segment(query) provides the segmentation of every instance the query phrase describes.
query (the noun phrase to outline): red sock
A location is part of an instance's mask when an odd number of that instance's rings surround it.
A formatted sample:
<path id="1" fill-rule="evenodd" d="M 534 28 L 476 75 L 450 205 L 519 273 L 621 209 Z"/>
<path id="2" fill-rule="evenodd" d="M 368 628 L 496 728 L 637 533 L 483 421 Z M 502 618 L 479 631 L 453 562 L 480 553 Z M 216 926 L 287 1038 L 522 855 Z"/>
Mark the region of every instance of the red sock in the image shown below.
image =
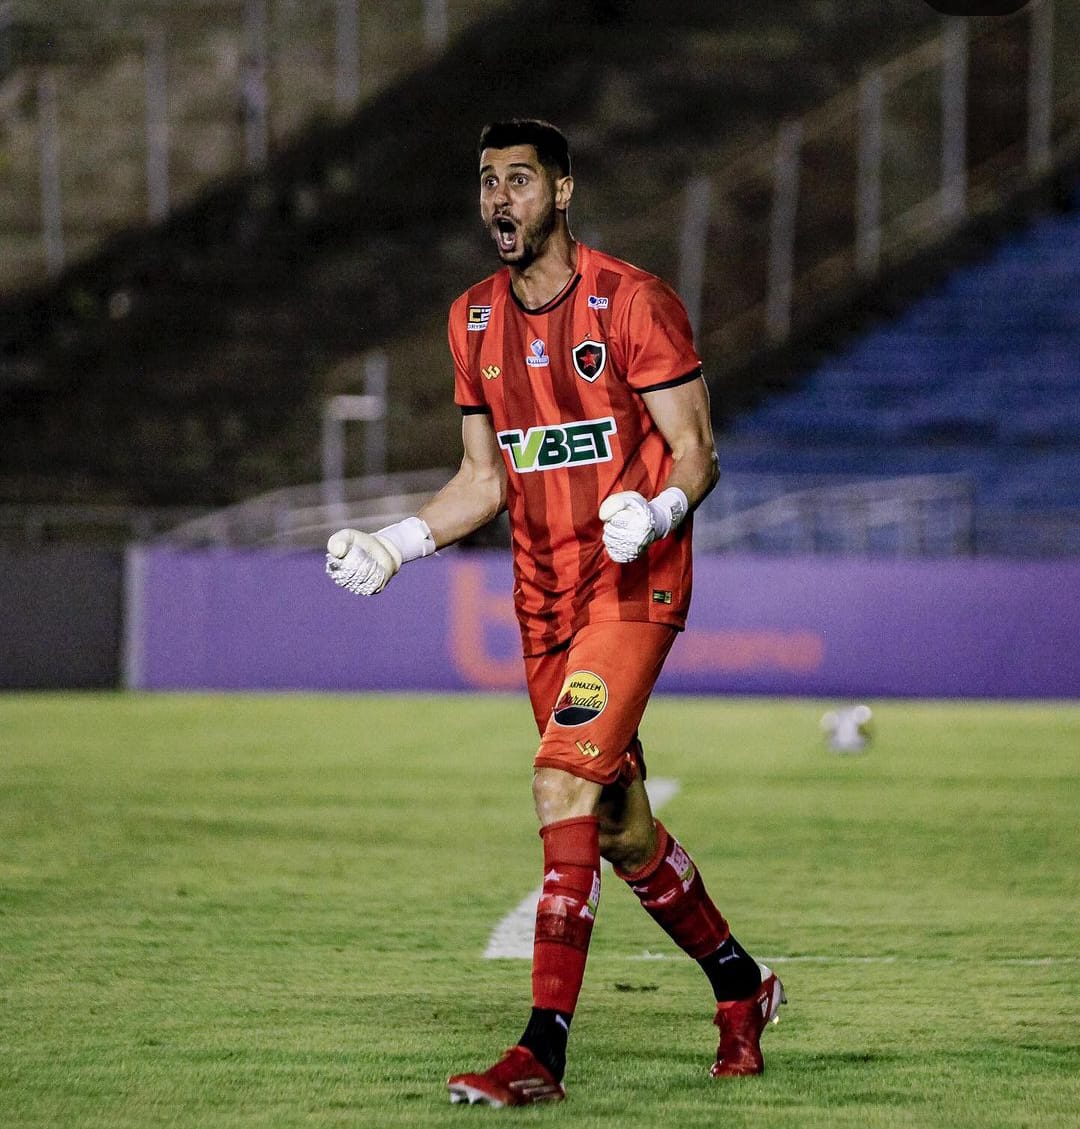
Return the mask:
<path id="1" fill-rule="evenodd" d="M 669 935 L 681 949 L 694 959 L 700 960 L 715 952 L 730 936 L 728 924 L 710 898 L 694 863 L 681 845 L 657 819 L 655 824 L 658 838 L 657 849 L 652 859 L 639 871 L 629 874 L 616 871 L 638 897 L 643 907 Z"/>
<path id="2" fill-rule="evenodd" d="M 553 1010 L 569 1015 L 574 1012 L 583 979 L 589 944 L 600 894 L 599 820 L 595 815 L 558 821 L 543 828 L 544 885 L 537 909 L 532 971 L 533 1003 L 535 1007 Z"/>

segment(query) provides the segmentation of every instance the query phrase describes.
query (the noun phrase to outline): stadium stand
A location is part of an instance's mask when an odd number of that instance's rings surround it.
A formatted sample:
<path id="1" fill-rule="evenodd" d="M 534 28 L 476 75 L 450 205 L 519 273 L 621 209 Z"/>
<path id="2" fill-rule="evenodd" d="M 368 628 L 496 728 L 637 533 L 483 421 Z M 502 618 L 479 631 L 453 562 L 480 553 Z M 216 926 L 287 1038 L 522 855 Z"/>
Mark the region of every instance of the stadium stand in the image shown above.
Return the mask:
<path id="1" fill-rule="evenodd" d="M 448 50 L 382 91 L 347 121 L 315 125 L 276 151 L 261 176 L 234 176 L 187 204 L 158 227 L 119 233 L 53 283 L 0 298 L 0 500 L 14 503 L 76 501 L 137 505 L 224 505 L 268 489 L 318 478 L 318 418 L 322 396 L 342 391 L 338 363 L 374 346 L 392 351 L 390 468 L 445 465 L 456 458 L 457 426 L 448 408 L 444 310 L 464 283 L 490 270 L 490 257 L 476 227 L 470 154 L 481 124 L 491 116 L 539 111 L 560 122 L 575 139 L 581 189 L 575 201 L 578 233 L 671 277 L 677 221 L 670 199 L 689 175 L 723 168 L 733 146 L 763 141 L 785 115 L 802 113 L 854 82 L 867 61 L 891 57 L 936 28 L 939 19 L 922 5 L 872 6 L 777 0 L 721 10 L 710 0 L 663 7 L 641 0 L 545 0 L 511 5 L 451 40 Z M 634 240 L 642 216 L 660 220 L 663 242 Z"/>
<path id="2" fill-rule="evenodd" d="M 13 506 L 91 504 L 131 509 L 224 506 L 318 480 L 319 417 L 326 396 L 356 391 L 357 356 L 376 347 L 390 354 L 389 470 L 450 465 L 459 451 L 456 419 L 447 409 L 446 306 L 463 283 L 490 270 L 490 258 L 475 225 L 468 156 L 480 122 L 494 115 L 540 111 L 563 124 L 575 139 L 580 182 L 574 227 L 583 238 L 675 279 L 681 186 L 702 175 L 722 184 L 709 221 L 710 258 L 702 304 L 706 329 L 759 317 L 764 297 L 774 136 L 778 125 L 802 114 L 819 122 L 803 140 L 796 267 L 803 335 L 849 319 L 852 283 L 865 284 L 850 262 L 859 81 L 873 68 L 887 69 L 888 210 L 904 212 L 940 186 L 941 138 L 926 124 L 940 111 L 942 46 L 928 40 L 944 26 L 927 6 L 774 0 L 719 13 L 711 0 L 690 0 L 669 12 L 643 0 L 509 2 L 453 39 L 444 55 L 422 58 L 347 119 L 312 123 L 299 137 L 279 137 L 262 172 L 234 175 L 198 194 L 157 227 L 136 225 L 108 239 L 55 282 L 0 296 L 0 500 Z M 990 441 L 1007 441 L 1017 463 L 1035 447 L 1049 460 L 1076 425 L 1070 414 L 1019 401 L 1003 420 L 1002 404 L 1025 389 L 1022 367 L 1007 390 L 1005 359 L 972 338 L 967 311 L 976 299 L 960 294 L 950 315 L 924 326 L 916 306 L 818 366 L 803 393 L 775 398 L 741 418 L 724 442 L 728 479 L 712 501 L 722 522 L 735 506 L 768 508 L 780 495 L 821 490 L 811 539 L 804 527 L 780 534 L 791 506 L 768 509 L 776 547 L 925 546 L 931 529 L 942 552 L 971 551 L 971 494 L 955 488 L 978 468 L 979 527 L 1039 495 L 1039 485 L 1004 487 L 1005 455 L 988 453 Z M 968 47 L 970 207 L 994 208 L 976 174 L 1024 144 L 1025 113 L 1013 77 L 1029 49 L 1029 24 L 1019 20 L 972 39 Z M 772 376 L 739 337 L 706 332 L 702 339 L 719 423 L 770 386 Z M 1001 298 L 996 323 L 1044 321 L 1042 381 L 1066 379 L 1072 343 L 1049 278 L 1023 315 Z M 1054 74 L 1075 78 L 1075 12 L 1059 5 Z M 856 482 L 866 473 L 911 481 L 889 503 Z M 877 517 L 828 533 L 827 506 Z M 736 182 L 724 178 L 751 151 L 763 172 Z M 898 244 L 885 240 L 882 287 L 893 286 Z M 1057 137 L 1076 127 L 1078 108 L 1072 102 L 1052 122 Z M 945 519 L 924 479 L 941 475 Z M 1015 158 L 1000 182 L 1017 182 Z"/>
<path id="3" fill-rule="evenodd" d="M 872 331 L 819 364 L 792 391 L 771 397 L 735 421 L 722 443 L 724 467 L 732 474 L 767 472 L 787 490 L 799 489 L 810 475 L 860 479 L 910 475 L 955 475 L 970 479 L 975 510 L 975 552 L 1052 554 L 1078 551 L 1080 544 L 1080 212 L 1080 196 L 1073 194 L 1073 211 L 1041 217 L 1030 229 L 1008 238 L 981 262 L 959 269 L 895 320 Z"/>
<path id="4" fill-rule="evenodd" d="M 433 5 L 347 0 L 198 0 L 5 0 L 0 6 L 0 140 L 4 174 L 0 184 L 0 292 L 45 281 L 40 206 L 42 111 L 41 81 L 51 81 L 63 220 L 63 257 L 72 262 L 87 258 L 121 230 L 161 219 L 160 211 L 183 208 L 226 178 L 242 175 L 266 153 L 278 153 L 305 128 L 345 117 L 431 58 L 442 38 L 454 37 L 479 20 L 488 19 L 511 0 L 445 0 L 443 27 L 430 29 L 423 13 Z M 152 192 L 148 175 L 148 135 L 157 128 L 154 112 L 162 114 L 157 136 L 167 144 L 161 179 Z M 348 37 L 342 16 L 355 22 Z M 156 103 L 147 97 L 150 85 L 158 92 Z"/>

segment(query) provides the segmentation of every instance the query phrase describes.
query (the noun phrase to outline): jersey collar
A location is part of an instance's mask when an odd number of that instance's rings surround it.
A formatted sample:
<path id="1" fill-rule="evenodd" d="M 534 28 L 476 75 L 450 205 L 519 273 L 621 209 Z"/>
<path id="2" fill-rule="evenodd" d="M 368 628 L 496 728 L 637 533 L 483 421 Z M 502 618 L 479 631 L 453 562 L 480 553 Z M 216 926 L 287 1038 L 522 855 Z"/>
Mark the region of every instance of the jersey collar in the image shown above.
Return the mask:
<path id="1" fill-rule="evenodd" d="M 563 303 L 573 294 L 581 280 L 582 259 L 585 249 L 583 244 L 577 243 L 577 259 L 575 272 L 560 291 L 547 302 L 540 307 L 532 308 L 526 307 L 517 296 L 510 281 L 508 267 L 506 273 L 508 290 L 511 297 L 520 310 L 526 314 L 535 316 L 549 313 Z"/>

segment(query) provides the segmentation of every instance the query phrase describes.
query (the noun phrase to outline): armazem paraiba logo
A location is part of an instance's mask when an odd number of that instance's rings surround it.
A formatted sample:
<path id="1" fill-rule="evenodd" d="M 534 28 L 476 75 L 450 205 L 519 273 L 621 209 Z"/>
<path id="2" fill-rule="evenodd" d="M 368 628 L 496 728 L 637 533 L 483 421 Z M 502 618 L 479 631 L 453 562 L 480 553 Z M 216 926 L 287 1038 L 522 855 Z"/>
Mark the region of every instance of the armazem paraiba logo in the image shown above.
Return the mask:
<path id="1" fill-rule="evenodd" d="M 1014 14 L 1026 6 L 1031 0 L 926 0 L 926 3 L 941 14 L 952 16 L 970 17 L 979 16 L 1002 16 Z"/>
<path id="2" fill-rule="evenodd" d="M 550 470 L 566 466 L 589 464 L 610 461 L 612 454 L 609 436 L 616 432 L 615 419 L 610 417 L 528 428 L 526 432 L 519 430 L 509 430 L 497 433 L 499 445 L 509 452 L 513 469 L 520 473 Z"/>

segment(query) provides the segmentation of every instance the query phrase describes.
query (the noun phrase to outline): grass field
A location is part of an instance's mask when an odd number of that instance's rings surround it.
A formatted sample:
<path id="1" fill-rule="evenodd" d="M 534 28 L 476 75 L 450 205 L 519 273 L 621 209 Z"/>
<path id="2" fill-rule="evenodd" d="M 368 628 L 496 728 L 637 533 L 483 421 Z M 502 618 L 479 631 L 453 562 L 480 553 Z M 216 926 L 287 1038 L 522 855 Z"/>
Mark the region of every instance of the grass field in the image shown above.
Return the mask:
<path id="1" fill-rule="evenodd" d="M 709 886 L 745 945 L 780 971 L 792 1000 L 766 1038 L 766 1076 L 715 1082 L 705 1075 L 715 1048 L 707 983 L 608 876 L 572 1045 L 566 1104 L 511 1112 L 449 1106 L 443 1080 L 453 1070 L 485 1066 L 518 1035 L 528 1007 L 528 963 L 482 959 L 493 926 L 539 882 L 539 850 L 528 793 L 533 737 L 527 705 L 505 697 L 12 695 L 0 698 L 0 1125 L 3 1129 L 385 1127 L 470 1127 L 488 1119 L 593 1127 L 1055 1127 L 1080 1125 L 1078 986 L 1080 706 L 875 702 L 876 741 L 864 756 L 830 754 L 816 729 L 822 702 L 664 698 L 652 703 L 643 734 L 654 774 L 680 782 L 662 815 L 696 856 Z"/>

